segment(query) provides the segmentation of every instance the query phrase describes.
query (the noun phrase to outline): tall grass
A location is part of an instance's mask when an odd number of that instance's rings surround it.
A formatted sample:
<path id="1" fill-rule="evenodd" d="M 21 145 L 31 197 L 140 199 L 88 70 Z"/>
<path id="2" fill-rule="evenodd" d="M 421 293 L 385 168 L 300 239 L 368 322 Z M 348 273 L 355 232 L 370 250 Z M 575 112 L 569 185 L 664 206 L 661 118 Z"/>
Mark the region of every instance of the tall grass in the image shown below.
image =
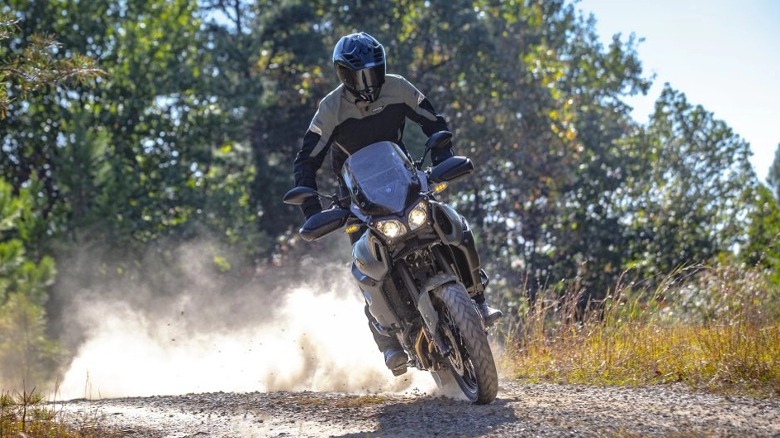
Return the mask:
<path id="1" fill-rule="evenodd" d="M 119 434 L 101 426 L 99 418 L 85 413 L 75 421 L 66 421 L 56 409 L 53 404 L 47 402 L 41 393 L 34 389 L 13 394 L 4 392 L 0 394 L 0 437 L 55 438 L 103 438 L 119 436 Z"/>
<path id="2" fill-rule="evenodd" d="M 769 283 L 764 273 L 732 267 L 712 267 L 697 266 L 679 270 L 651 290 L 642 289 L 635 284 L 618 285 L 609 298 L 582 313 L 576 307 L 582 291 L 570 290 L 561 297 L 547 291 L 528 309 L 503 331 L 508 341 L 503 366 L 519 378 L 536 381 L 614 385 L 642 385 L 681 382 L 698 389 L 766 396 L 780 396 L 780 294 L 777 286 Z"/>
<path id="3" fill-rule="evenodd" d="M 0 437 L 23 436 L 46 437 L 52 436 L 63 437 L 70 437 L 69 433 L 66 428 L 54 421 L 55 417 L 54 411 L 50 408 L 45 407 L 42 396 L 37 391 L 25 392 L 14 395 L 7 393 L 0 394 Z"/>

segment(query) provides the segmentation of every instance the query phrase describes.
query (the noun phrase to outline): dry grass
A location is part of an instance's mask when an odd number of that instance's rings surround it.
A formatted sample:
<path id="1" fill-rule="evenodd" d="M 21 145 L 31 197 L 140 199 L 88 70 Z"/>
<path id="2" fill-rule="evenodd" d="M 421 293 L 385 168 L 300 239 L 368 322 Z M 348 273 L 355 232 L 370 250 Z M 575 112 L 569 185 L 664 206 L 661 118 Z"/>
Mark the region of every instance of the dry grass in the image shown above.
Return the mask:
<path id="1" fill-rule="evenodd" d="M 56 420 L 56 414 L 54 410 L 46 406 L 41 395 L 34 391 L 11 395 L 4 392 L 0 397 L 0 436 L 61 437 L 73 437 L 80 436 L 74 434 Z"/>
<path id="2" fill-rule="evenodd" d="M 777 287 L 769 284 L 760 273 L 740 271 L 729 268 L 705 268 L 700 266 L 669 277 L 658 289 L 650 293 L 628 287 L 618 287 L 612 298 L 606 301 L 598 312 L 587 312 L 584 317 L 575 317 L 574 305 L 580 294 L 570 293 L 559 299 L 549 296 L 539 300 L 506 332 L 508 340 L 504 366 L 519 378 L 534 381 L 634 386 L 682 382 L 696 389 L 761 396 L 780 396 L 780 314 Z"/>
<path id="3" fill-rule="evenodd" d="M 0 437 L 53 438 L 100 438 L 120 436 L 101 426 L 97 418 L 81 418 L 78 426 L 69 424 L 63 420 L 52 404 L 46 402 L 41 394 L 34 390 L 15 394 L 4 393 L 0 394 Z"/>

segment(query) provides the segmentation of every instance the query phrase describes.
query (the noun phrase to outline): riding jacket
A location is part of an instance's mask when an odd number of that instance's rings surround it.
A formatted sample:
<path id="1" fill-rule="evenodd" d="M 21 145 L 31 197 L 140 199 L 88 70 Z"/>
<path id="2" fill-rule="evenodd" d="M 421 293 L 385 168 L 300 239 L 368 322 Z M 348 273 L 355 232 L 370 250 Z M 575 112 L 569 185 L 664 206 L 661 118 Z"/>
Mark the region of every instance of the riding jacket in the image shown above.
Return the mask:
<path id="1" fill-rule="evenodd" d="M 387 74 L 378 99 L 371 103 L 357 99 L 341 85 L 328 94 L 320 103 L 318 108 L 303 139 L 302 146 L 294 161 L 295 186 L 306 186 L 317 189 L 316 175 L 326 156 L 330 151 L 332 167 L 338 178 L 341 186 L 340 170 L 347 157 L 362 148 L 378 141 L 390 141 L 397 144 L 408 154 L 402 140 L 406 117 L 420 125 L 425 135 L 430 136 L 437 131 L 448 130 L 447 124 L 443 117 L 439 115 L 426 97 L 406 79 L 397 75 Z M 322 209 L 319 200 L 315 198 L 302 205 L 303 214 L 308 218 Z M 434 165 L 453 155 L 452 147 L 437 151 L 432 157 Z"/>

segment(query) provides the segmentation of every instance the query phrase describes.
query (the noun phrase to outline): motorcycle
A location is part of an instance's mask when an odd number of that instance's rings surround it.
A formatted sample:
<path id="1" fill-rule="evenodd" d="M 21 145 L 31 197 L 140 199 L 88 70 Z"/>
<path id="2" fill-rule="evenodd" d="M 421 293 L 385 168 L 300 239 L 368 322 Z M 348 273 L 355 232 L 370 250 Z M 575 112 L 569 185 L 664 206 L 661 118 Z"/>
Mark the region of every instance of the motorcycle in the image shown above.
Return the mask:
<path id="1" fill-rule="evenodd" d="M 353 246 L 351 270 L 376 321 L 375 327 L 381 335 L 397 337 L 410 359 L 407 365 L 430 372 L 439 387 L 444 388 L 456 385 L 472 403 L 487 404 L 495 399 L 498 387 L 498 377 L 484 322 L 471 297 L 484 290 L 488 279 L 481 270 L 468 223 L 450 206 L 437 200 L 436 196 L 451 182 L 467 175 L 475 168 L 467 157 L 454 156 L 423 172 L 422 165 L 428 153 L 450 145 L 452 134 L 445 130 L 430 136 L 421 160 L 414 162 L 394 142 L 382 141 L 366 146 L 350 156 L 343 165 L 341 175 L 348 194 L 326 196 L 308 187 L 296 187 L 286 193 L 284 203 L 299 206 L 314 195 L 331 201 L 332 207 L 310 217 L 298 231 L 305 241 L 316 240 L 344 227 L 347 233 L 363 232 Z M 405 374 L 407 367 L 392 371 L 396 375 Z"/>

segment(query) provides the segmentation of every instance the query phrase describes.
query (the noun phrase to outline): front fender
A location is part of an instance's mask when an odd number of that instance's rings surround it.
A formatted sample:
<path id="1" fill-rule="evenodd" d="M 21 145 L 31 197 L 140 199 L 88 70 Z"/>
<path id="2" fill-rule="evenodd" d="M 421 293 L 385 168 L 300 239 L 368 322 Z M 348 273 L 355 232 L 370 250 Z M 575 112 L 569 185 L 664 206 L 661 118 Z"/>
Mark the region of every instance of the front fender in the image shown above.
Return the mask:
<path id="1" fill-rule="evenodd" d="M 419 297 L 417 301 L 417 307 L 429 332 L 433 337 L 434 342 L 441 353 L 446 354 L 448 350 L 446 345 L 442 339 L 438 330 L 439 318 L 438 313 L 434 307 L 431 299 L 431 295 L 433 291 L 448 283 L 457 282 L 457 277 L 449 274 L 439 274 L 427 280 L 423 286 Z"/>
<path id="2" fill-rule="evenodd" d="M 438 314 L 433 306 L 431 298 L 431 292 L 437 288 L 451 282 L 457 282 L 457 277 L 449 274 L 439 274 L 428 279 L 422 286 L 420 295 L 417 301 L 417 307 L 421 314 L 426 325 L 432 333 L 436 332 L 436 328 L 438 324 Z"/>

